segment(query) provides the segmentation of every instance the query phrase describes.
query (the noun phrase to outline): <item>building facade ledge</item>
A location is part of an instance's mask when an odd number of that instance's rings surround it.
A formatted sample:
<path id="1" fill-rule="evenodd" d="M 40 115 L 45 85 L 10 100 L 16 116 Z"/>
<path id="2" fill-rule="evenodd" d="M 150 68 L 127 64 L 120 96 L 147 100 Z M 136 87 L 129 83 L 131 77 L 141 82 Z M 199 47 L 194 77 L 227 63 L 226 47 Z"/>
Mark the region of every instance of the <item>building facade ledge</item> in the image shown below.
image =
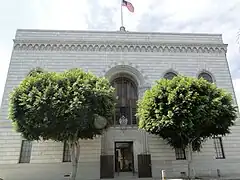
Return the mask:
<path id="1" fill-rule="evenodd" d="M 178 43 L 155 43 L 151 42 L 147 43 L 130 41 L 132 42 L 124 41 L 68 41 L 55 41 L 49 40 L 51 41 L 31 40 L 14 40 L 14 50 L 21 51 L 84 51 L 89 52 L 87 51 L 107 52 L 111 53 L 116 52 L 137 52 L 139 53 L 144 52 L 148 52 L 153 53 L 151 52 L 170 53 L 205 53 L 210 54 L 208 53 L 221 54 L 227 52 L 227 44 L 202 44 L 204 43 L 199 44 L 185 43 L 184 44 Z"/>

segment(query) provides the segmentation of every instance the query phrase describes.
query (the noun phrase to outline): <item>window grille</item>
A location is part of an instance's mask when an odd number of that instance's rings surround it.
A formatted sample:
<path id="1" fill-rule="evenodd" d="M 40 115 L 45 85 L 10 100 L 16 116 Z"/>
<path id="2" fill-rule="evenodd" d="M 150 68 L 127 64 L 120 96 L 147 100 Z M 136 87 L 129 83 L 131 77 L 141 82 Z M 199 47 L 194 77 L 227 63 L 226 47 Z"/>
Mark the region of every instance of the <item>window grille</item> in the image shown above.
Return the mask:
<path id="1" fill-rule="evenodd" d="M 71 162 L 71 156 L 69 144 L 66 142 L 64 142 L 63 155 L 63 162 Z"/>
<path id="2" fill-rule="evenodd" d="M 135 115 L 136 113 L 136 107 L 138 98 L 137 87 L 135 83 L 130 79 L 126 77 L 118 77 L 112 82 L 112 86 L 116 89 L 115 94 L 117 98 L 117 101 L 115 109 L 114 121 L 115 125 L 119 125 L 119 120 L 122 116 L 126 117 L 128 121 L 128 125 L 133 125 L 137 124 L 137 120 Z"/>
<path id="3" fill-rule="evenodd" d="M 176 160 L 185 160 L 186 158 L 185 150 L 182 148 L 176 148 L 175 150 Z"/>
<path id="4" fill-rule="evenodd" d="M 222 139 L 221 137 L 215 137 L 214 139 L 213 137 L 214 143 L 214 144 L 216 155 L 216 159 L 225 159 L 225 156 L 223 148 Z"/>
<path id="5" fill-rule="evenodd" d="M 32 146 L 32 142 L 27 140 L 22 140 L 21 149 L 19 161 L 19 163 L 30 163 L 31 155 Z"/>

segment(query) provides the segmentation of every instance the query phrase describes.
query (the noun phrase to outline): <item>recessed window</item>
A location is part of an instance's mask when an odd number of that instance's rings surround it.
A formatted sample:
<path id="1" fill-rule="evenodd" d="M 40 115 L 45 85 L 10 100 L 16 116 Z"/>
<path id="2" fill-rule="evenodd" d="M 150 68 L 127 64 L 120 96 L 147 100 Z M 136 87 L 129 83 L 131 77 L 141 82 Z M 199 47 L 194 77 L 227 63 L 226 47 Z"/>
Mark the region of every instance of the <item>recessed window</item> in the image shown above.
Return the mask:
<path id="1" fill-rule="evenodd" d="M 31 155 L 32 146 L 32 142 L 27 140 L 22 140 L 21 149 L 19 161 L 19 163 L 30 163 Z"/>
<path id="2" fill-rule="evenodd" d="M 172 80 L 175 76 L 176 76 L 178 75 L 172 72 L 169 72 L 165 74 L 164 77 L 166 79 Z"/>
<path id="3" fill-rule="evenodd" d="M 124 77 L 119 77 L 113 80 L 112 85 L 115 89 L 116 89 L 115 94 L 117 98 L 118 96 L 116 106 L 115 108 L 114 123 L 118 125 L 120 124 L 119 121 L 122 116 L 124 116 L 128 120 L 127 124 L 129 125 L 133 125 L 137 124 L 136 115 L 135 117 L 136 111 L 136 107 L 138 98 L 137 87 L 136 83 L 129 78 L 122 76 Z"/>
<path id="4" fill-rule="evenodd" d="M 71 162 L 71 157 L 69 144 L 66 142 L 64 142 L 63 153 L 63 162 Z"/>
<path id="5" fill-rule="evenodd" d="M 222 139 L 221 137 L 214 137 L 213 140 L 214 140 L 214 144 L 216 155 L 216 159 L 225 159 L 225 156 L 223 148 Z"/>
<path id="6" fill-rule="evenodd" d="M 202 78 L 211 83 L 213 83 L 213 79 L 211 75 L 209 73 L 203 72 L 204 73 L 200 73 L 198 77 L 199 79 Z"/>
<path id="7" fill-rule="evenodd" d="M 185 149 L 181 148 L 176 148 L 175 150 L 176 160 L 186 160 L 186 158 Z"/>
<path id="8" fill-rule="evenodd" d="M 35 68 L 31 70 L 30 71 L 28 74 L 28 76 L 33 76 L 37 74 L 43 73 L 44 71 L 42 68 L 38 67 Z"/>

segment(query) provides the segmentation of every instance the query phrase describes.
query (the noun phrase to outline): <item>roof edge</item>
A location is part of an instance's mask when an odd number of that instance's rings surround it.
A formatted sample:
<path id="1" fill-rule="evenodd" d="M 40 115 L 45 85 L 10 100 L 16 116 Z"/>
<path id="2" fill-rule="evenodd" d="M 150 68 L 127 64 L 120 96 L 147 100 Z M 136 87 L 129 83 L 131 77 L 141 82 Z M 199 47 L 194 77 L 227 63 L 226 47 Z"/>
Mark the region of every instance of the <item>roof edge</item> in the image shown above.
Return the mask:
<path id="1" fill-rule="evenodd" d="M 114 31 L 110 31 L 90 30 L 63 30 L 39 29 L 17 29 L 16 33 L 17 32 L 59 32 L 64 33 L 64 32 L 81 33 L 115 33 L 124 34 L 122 33 L 131 34 L 146 34 L 167 35 L 191 35 L 208 36 L 220 36 L 222 39 L 222 34 L 212 33 L 186 33 L 168 32 L 158 32 L 138 31 L 127 31 L 123 32 L 118 30 Z"/>

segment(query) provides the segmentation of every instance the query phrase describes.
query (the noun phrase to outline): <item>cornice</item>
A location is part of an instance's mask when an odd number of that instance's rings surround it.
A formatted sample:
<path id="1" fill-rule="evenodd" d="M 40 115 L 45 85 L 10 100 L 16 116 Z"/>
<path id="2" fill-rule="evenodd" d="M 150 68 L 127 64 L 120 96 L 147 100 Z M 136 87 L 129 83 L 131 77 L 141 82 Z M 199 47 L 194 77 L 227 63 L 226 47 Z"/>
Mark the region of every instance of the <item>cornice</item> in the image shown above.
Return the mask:
<path id="1" fill-rule="evenodd" d="M 80 41 L 82 42 L 76 41 L 48 41 L 18 40 L 14 40 L 14 50 L 19 51 L 86 51 L 109 52 L 159 52 L 182 53 L 216 53 L 218 54 L 227 52 L 227 44 L 197 44 L 183 43 L 185 44 L 177 43 L 166 43 L 144 42 L 139 42 L 117 41 Z"/>

